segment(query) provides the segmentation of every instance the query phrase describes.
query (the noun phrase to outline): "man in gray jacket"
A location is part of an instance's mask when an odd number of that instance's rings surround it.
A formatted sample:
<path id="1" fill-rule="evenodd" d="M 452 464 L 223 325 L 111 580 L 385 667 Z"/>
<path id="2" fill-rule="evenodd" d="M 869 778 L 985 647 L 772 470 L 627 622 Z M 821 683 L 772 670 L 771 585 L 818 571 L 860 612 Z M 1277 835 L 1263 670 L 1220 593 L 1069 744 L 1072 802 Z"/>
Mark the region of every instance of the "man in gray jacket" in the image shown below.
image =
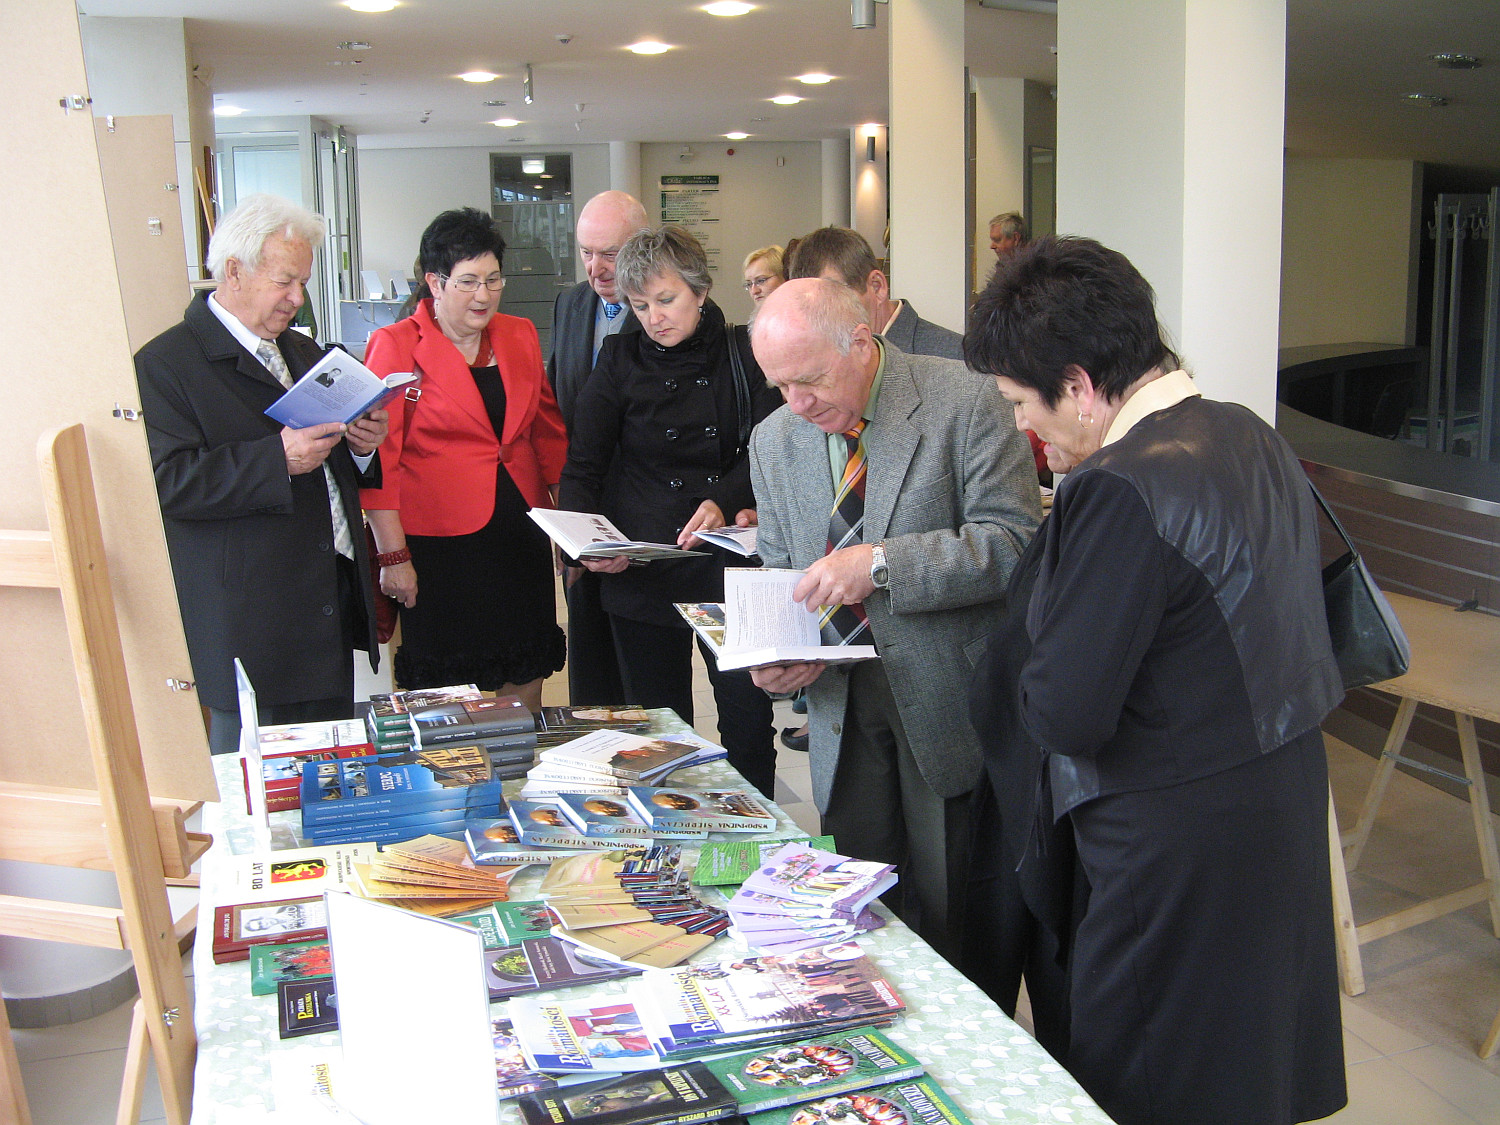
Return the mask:
<path id="1" fill-rule="evenodd" d="M 767 566 L 804 569 L 795 597 L 809 608 L 844 607 L 830 622 L 843 638 L 876 645 L 881 659 L 849 665 L 800 664 L 755 670 L 755 682 L 771 692 L 808 691 L 813 797 L 841 853 L 900 865 L 898 910 L 907 923 L 943 953 L 953 953 L 967 875 L 968 799 L 980 776 L 980 753 L 967 717 L 966 693 L 973 663 L 997 617 L 1007 576 L 1041 516 L 1029 446 L 992 383 L 950 360 L 905 354 L 871 332 L 867 309 L 847 285 L 822 278 L 789 281 L 764 301 L 751 333 L 756 358 L 787 404 L 758 425 L 751 442 L 752 477 L 759 515 L 758 551 Z"/>

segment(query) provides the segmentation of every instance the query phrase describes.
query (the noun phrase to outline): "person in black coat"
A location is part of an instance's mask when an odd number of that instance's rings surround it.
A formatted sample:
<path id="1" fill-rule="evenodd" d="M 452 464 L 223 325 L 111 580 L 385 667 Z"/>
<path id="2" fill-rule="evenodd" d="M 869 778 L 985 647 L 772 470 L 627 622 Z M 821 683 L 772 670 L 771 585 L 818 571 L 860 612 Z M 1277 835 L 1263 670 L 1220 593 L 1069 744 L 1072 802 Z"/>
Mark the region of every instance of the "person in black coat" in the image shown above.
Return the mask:
<path id="1" fill-rule="evenodd" d="M 610 620 L 627 696 L 640 706 L 671 706 L 686 722 L 693 722 L 691 631 L 674 609 L 673 602 L 722 601 L 725 553 L 698 542 L 693 531 L 755 519 L 747 450 L 750 428 L 781 404 L 754 361 L 744 329 L 730 327 L 708 294 L 711 284 L 706 256 L 696 238 L 678 226 L 634 234 L 621 249 L 615 263 L 617 281 L 638 322 L 604 341 L 594 371 L 575 404 L 568 462 L 562 475 L 559 508 L 605 514 L 631 539 L 695 546 L 709 553 L 700 558 L 661 560 L 633 568 L 623 558 L 584 561 L 601 579 L 601 600 Z M 705 649 L 718 707 L 720 736 L 732 765 L 767 796 L 773 792 L 775 765 L 770 699 L 742 672 L 720 673 Z"/>
<path id="2" fill-rule="evenodd" d="M 992 683 L 994 693 L 1014 696 L 1025 732 L 1044 756 L 1041 816 L 1071 837 L 1088 896 L 1080 915 L 1068 921 L 1066 1048 L 1059 1060 L 1120 1125 L 1280 1125 L 1329 1116 L 1346 1102 L 1327 834 L 1327 769 L 1319 723 L 1344 696 L 1326 625 L 1314 504 L 1304 472 L 1283 438 L 1245 407 L 1204 399 L 1165 342 L 1149 285 L 1123 256 L 1091 240 L 1047 236 L 1003 260 L 974 307 L 965 351 L 973 368 L 993 374 L 1019 425 L 1043 438 L 1050 468 L 1066 474 L 1041 535 L 1041 557 L 1024 619 L 1031 649 L 1015 678 Z"/>
<path id="3" fill-rule="evenodd" d="M 182 321 L 142 347 L 135 358 L 148 441 L 198 697 L 210 710 L 210 747 L 216 754 L 237 750 L 240 722 L 233 659 L 240 658 L 256 691 L 261 723 L 274 724 L 350 717 L 353 713 L 353 649 L 364 649 L 378 663 L 369 561 L 357 489 L 380 483 L 379 464 L 373 455 L 386 434 L 386 411 L 375 411 L 346 427 L 336 423 L 297 430 L 281 426 L 263 412 L 324 354 L 315 341 L 288 327 L 300 307 L 324 226 L 322 218 L 275 196 L 253 195 L 220 222 L 209 247 L 209 264 L 219 288 L 193 298 Z"/>

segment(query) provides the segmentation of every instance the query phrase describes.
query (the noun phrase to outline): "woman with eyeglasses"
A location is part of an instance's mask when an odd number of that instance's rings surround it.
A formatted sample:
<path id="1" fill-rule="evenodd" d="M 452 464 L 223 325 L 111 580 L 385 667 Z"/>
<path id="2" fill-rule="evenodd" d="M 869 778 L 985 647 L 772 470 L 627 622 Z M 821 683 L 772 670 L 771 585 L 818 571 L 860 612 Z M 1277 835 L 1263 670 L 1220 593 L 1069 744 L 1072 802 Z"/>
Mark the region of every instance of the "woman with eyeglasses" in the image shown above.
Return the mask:
<path id="1" fill-rule="evenodd" d="M 743 272 L 744 278 L 743 288 L 751 297 L 756 307 L 786 279 L 784 250 L 780 245 L 773 244 L 753 251 L 744 258 Z"/>
<path id="2" fill-rule="evenodd" d="M 404 689 L 473 682 L 482 689 L 517 695 L 534 711 L 539 709 L 543 680 L 564 664 L 565 639 L 556 621 L 554 575 L 550 542 L 526 514 L 531 506 L 552 507 L 568 448 L 563 423 L 545 374 L 536 328 L 526 319 L 496 313 L 505 281 L 501 271 L 505 243 L 491 218 L 475 208 L 440 213 L 421 236 L 419 259 L 425 293 L 411 316 L 371 334 L 364 362 L 378 375 L 411 371 L 420 375 L 420 397 L 397 398 L 390 403 L 390 435 L 381 448 L 382 487 L 361 492 L 376 546 L 381 590 L 400 602 L 402 644 L 394 659 L 395 681 Z"/>

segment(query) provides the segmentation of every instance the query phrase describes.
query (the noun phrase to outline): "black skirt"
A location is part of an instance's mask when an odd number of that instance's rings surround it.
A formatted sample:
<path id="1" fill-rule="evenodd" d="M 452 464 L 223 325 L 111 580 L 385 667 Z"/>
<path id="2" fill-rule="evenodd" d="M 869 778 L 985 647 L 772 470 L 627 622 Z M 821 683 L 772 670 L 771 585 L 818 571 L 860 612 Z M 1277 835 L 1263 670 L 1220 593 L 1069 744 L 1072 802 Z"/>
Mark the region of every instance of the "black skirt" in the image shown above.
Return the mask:
<path id="1" fill-rule="evenodd" d="M 556 621 L 555 588 L 550 540 L 527 516 L 528 506 L 502 463 L 497 463 L 494 512 L 486 525 L 470 535 L 406 537 L 418 579 L 417 605 L 401 610 L 402 644 L 394 659 L 394 676 L 403 690 L 472 682 L 490 692 L 505 684 L 524 684 L 562 669 L 565 657 L 565 636 Z M 503 432 L 505 394 L 498 367 L 471 368 L 496 432 Z"/>

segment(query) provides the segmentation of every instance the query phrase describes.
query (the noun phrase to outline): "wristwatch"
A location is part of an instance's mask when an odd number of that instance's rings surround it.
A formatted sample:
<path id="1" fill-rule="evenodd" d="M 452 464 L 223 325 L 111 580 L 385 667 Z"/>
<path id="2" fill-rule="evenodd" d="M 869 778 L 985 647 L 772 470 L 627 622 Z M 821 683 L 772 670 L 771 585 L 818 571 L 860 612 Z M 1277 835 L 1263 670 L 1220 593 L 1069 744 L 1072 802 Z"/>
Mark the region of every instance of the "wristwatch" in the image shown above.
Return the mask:
<path id="1" fill-rule="evenodd" d="M 872 561 L 870 571 L 870 577 L 876 588 L 885 589 L 889 587 L 890 578 L 884 545 L 877 543 L 872 546 Z"/>

